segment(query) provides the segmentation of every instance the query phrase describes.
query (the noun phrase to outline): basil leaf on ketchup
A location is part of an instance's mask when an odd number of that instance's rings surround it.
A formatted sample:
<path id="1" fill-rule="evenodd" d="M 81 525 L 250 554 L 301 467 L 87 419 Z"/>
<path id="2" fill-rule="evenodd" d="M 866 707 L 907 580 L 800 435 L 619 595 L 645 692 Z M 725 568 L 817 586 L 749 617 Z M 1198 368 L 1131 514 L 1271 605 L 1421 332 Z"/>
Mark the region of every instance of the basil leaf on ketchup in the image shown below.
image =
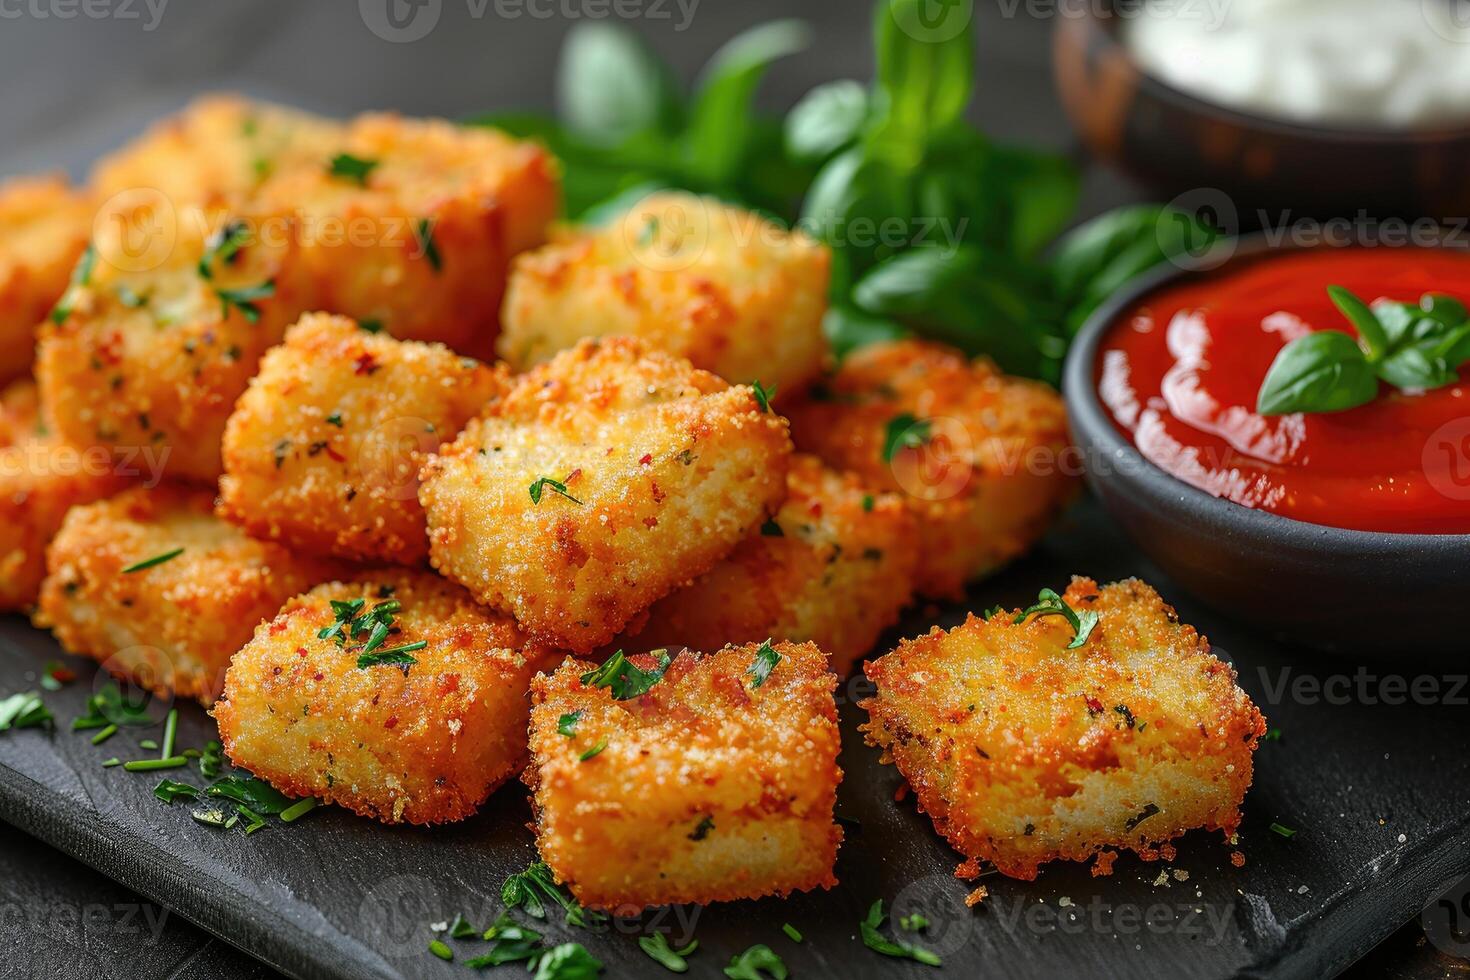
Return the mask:
<path id="1" fill-rule="evenodd" d="M 1277 415 L 1298 412 L 1332 412 L 1352 408 L 1372 401 L 1378 393 L 1378 378 L 1367 358 L 1352 337 L 1339 331 L 1318 331 L 1298 338 L 1285 346 L 1275 358 L 1258 395 L 1257 412 L 1262 415 Z"/>

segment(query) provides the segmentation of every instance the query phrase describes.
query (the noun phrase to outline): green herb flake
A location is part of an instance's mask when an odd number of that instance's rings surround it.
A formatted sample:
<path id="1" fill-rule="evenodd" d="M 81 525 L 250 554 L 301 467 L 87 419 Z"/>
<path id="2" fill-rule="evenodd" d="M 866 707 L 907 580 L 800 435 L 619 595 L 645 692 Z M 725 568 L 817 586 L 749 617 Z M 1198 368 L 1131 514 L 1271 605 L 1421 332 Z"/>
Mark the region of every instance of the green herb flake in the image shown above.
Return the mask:
<path id="1" fill-rule="evenodd" d="M 488 953 L 465 961 L 463 965 L 474 970 L 514 962 L 529 961 L 539 956 L 541 951 L 539 947 L 542 934 L 518 924 L 503 912 L 497 919 L 481 936 L 482 940 L 495 943 Z"/>
<path id="2" fill-rule="evenodd" d="M 252 325 L 259 322 L 261 311 L 257 301 L 274 297 L 276 290 L 274 279 L 256 285 L 234 289 L 215 289 L 216 295 L 221 303 L 221 318 L 228 318 L 232 309 L 237 309 L 245 320 Z"/>
<path id="3" fill-rule="evenodd" d="M 166 717 L 161 752 L 161 758 L 171 758 L 175 756 L 174 750 L 176 741 L 178 718 L 178 710 L 175 708 L 170 710 Z"/>
<path id="4" fill-rule="evenodd" d="M 553 902 L 564 910 L 568 924 L 583 928 L 589 928 L 604 921 L 607 917 L 604 913 L 585 909 L 558 886 L 550 869 L 544 862 L 534 862 L 525 871 L 509 876 L 502 885 L 501 898 L 508 909 L 523 909 L 527 915 L 537 919 L 546 919 L 546 902 Z"/>
<path id="5" fill-rule="evenodd" d="M 1263 741 L 1280 741 L 1282 738 L 1282 731 L 1278 728 L 1270 727 L 1263 737 Z"/>
<path id="6" fill-rule="evenodd" d="M 771 401 L 775 396 L 778 386 L 773 384 L 767 389 L 757 378 L 750 383 L 755 398 L 762 413 L 769 413 L 771 409 Z"/>
<path id="7" fill-rule="evenodd" d="M 439 251 L 434 235 L 434 220 L 426 218 L 416 222 L 414 228 L 415 237 L 419 247 L 420 253 L 430 264 L 436 273 L 442 271 L 442 257 Z"/>
<path id="8" fill-rule="evenodd" d="M 381 164 L 379 160 L 360 158 L 348 153 L 339 153 L 330 160 L 328 172 L 333 177 L 355 183 L 361 187 L 366 187 L 369 175 Z"/>
<path id="9" fill-rule="evenodd" d="M 1017 613 L 1013 620 L 1013 624 L 1021 624 L 1033 615 L 1040 617 L 1055 615 L 1064 617 L 1072 627 L 1074 634 L 1066 649 L 1077 649 L 1084 645 L 1099 621 L 1098 613 L 1088 609 L 1080 613 L 1072 609 L 1059 594 L 1050 589 L 1042 589 L 1038 594 L 1038 599 L 1036 603 Z"/>
<path id="10" fill-rule="evenodd" d="M 180 756 L 167 758 L 136 760 L 129 761 L 122 764 L 125 771 L 135 772 L 168 770 L 186 766 L 188 762 L 187 758 Z"/>
<path id="11" fill-rule="evenodd" d="M 648 655 L 656 658 L 655 666 L 647 671 L 640 669 L 625 657 L 623 651 L 618 650 L 599 667 L 582 675 L 581 683 L 597 688 L 607 687 L 615 700 L 623 701 L 645 694 L 663 677 L 674 659 L 667 649 L 649 651 Z"/>
<path id="12" fill-rule="evenodd" d="M 704 840 L 715 826 L 712 816 L 706 814 L 700 820 L 692 832 L 687 835 L 688 839 L 694 841 L 700 841 Z"/>
<path id="13" fill-rule="evenodd" d="M 120 758 L 116 757 L 111 757 L 100 764 L 105 768 L 111 768 L 116 767 L 122 764 Z"/>
<path id="14" fill-rule="evenodd" d="M 1298 832 L 1294 829 L 1290 828 L 1277 822 L 1273 822 L 1268 826 L 1271 831 L 1283 837 L 1288 838 L 1294 837 Z"/>
<path id="15" fill-rule="evenodd" d="M 52 322 L 59 325 L 64 323 L 71 315 L 75 307 L 78 291 L 91 285 L 97 254 L 94 245 L 89 243 L 74 267 L 71 275 L 69 287 L 50 315 Z"/>
<path id="16" fill-rule="evenodd" d="M 325 422 L 328 424 L 341 429 L 344 425 L 343 418 L 340 412 L 334 412 L 326 417 Z"/>
<path id="17" fill-rule="evenodd" d="M 864 512 L 870 513 L 874 510 L 875 504 L 875 497 L 871 494 L 865 494 L 862 499 L 862 508 Z"/>
<path id="18" fill-rule="evenodd" d="M 569 738 L 574 737 L 576 733 L 576 728 L 583 714 L 583 710 L 579 709 L 575 711 L 561 715 L 558 722 L 558 733 Z"/>
<path id="19" fill-rule="evenodd" d="M 530 498 L 534 505 L 540 505 L 545 490 L 548 489 L 580 506 L 583 502 L 570 494 L 565 483 L 548 477 L 540 477 L 531 484 L 529 488 Z"/>
<path id="20" fill-rule="evenodd" d="M 53 721 L 52 713 L 44 704 L 39 694 L 32 692 L 25 692 L 15 694 L 0 700 L 0 732 L 10 730 L 49 726 Z"/>
<path id="21" fill-rule="evenodd" d="M 603 968 L 603 964 L 589 953 L 580 943 L 563 943 L 540 954 L 532 961 L 535 971 L 531 980 L 593 980 Z"/>
<path id="22" fill-rule="evenodd" d="M 916 912 L 906 916 L 901 916 L 898 920 L 899 926 L 903 931 L 912 932 L 918 932 L 927 929 L 930 924 L 929 920 L 920 913 Z"/>
<path id="23" fill-rule="evenodd" d="M 781 957 L 764 944 L 755 944 L 732 958 L 730 963 L 722 972 L 732 980 L 787 980 L 789 972 Z"/>
<path id="24" fill-rule="evenodd" d="M 880 898 L 871 907 L 867 916 L 859 925 L 863 942 L 869 948 L 885 956 L 910 959 L 923 964 L 937 967 L 941 965 L 941 958 L 929 951 L 912 945 L 888 939 L 879 932 L 888 917 L 883 909 L 883 902 Z"/>
<path id="25" fill-rule="evenodd" d="M 212 281 L 220 265 L 229 265 L 235 261 L 239 253 L 249 242 L 251 234 L 247 225 L 240 221 L 229 221 L 208 239 L 203 255 L 198 264 L 198 275 L 208 281 Z"/>
<path id="26" fill-rule="evenodd" d="M 400 665 L 405 667 L 418 663 L 417 659 L 409 654 L 427 648 L 427 641 L 419 641 L 412 643 L 372 653 L 365 653 L 358 656 L 357 665 L 360 669 L 384 665 Z"/>
<path id="27" fill-rule="evenodd" d="M 475 937 L 480 931 L 461 915 L 457 913 L 448 928 L 448 933 L 452 938 L 463 939 Z"/>
<path id="28" fill-rule="evenodd" d="M 180 799 L 196 799 L 200 794 L 200 790 L 189 784 L 165 778 L 157 784 L 153 791 L 154 795 L 165 803 L 171 804 Z"/>
<path id="29" fill-rule="evenodd" d="M 370 334 L 377 334 L 382 332 L 384 328 L 383 320 L 378 319 L 364 319 L 358 322 L 359 329 Z"/>
<path id="30" fill-rule="evenodd" d="M 672 972 L 679 973 L 687 972 L 688 968 L 686 957 L 698 947 L 697 940 L 678 950 L 671 947 L 665 934 L 655 933 L 649 936 L 639 937 L 638 942 L 641 949 L 653 960 Z"/>
<path id="31" fill-rule="evenodd" d="M 774 650 L 770 639 L 766 639 L 761 645 L 756 652 L 754 660 L 745 675 L 751 678 L 751 689 L 757 689 L 763 685 L 782 658 L 780 654 Z"/>
<path id="32" fill-rule="evenodd" d="M 436 939 L 430 942 L 428 948 L 430 953 L 442 960 L 449 962 L 453 961 L 454 957 L 453 951 L 444 943 L 440 940 Z"/>
<path id="33" fill-rule="evenodd" d="M 146 738 L 139 741 L 139 746 L 146 750 L 155 751 L 159 749 L 159 744 L 156 739 Z"/>
<path id="34" fill-rule="evenodd" d="M 603 752 L 608 744 L 608 738 L 604 735 L 595 745 L 584 751 L 579 756 L 579 761 L 585 762 L 595 757 Z"/>
<path id="35" fill-rule="evenodd" d="M 762 525 L 760 529 L 761 535 L 767 537 L 784 537 L 784 532 L 780 524 L 773 519 L 767 519 Z"/>
<path id="36" fill-rule="evenodd" d="M 147 559 L 141 560 L 122 569 L 122 574 L 132 574 L 159 566 L 176 558 L 183 554 L 186 549 L 182 546 Z"/>
<path id="37" fill-rule="evenodd" d="M 319 801 L 313 797 L 305 797 L 280 812 L 279 817 L 285 823 L 292 823 L 309 813 L 319 805 Z"/>
<path id="38" fill-rule="evenodd" d="M 803 936 L 801 932 L 789 923 L 783 923 L 782 928 L 783 933 L 794 942 L 799 943 L 803 942 Z"/>
<path id="39" fill-rule="evenodd" d="M 887 423 L 882 453 L 883 462 L 891 463 L 900 451 L 907 449 L 917 449 L 928 442 L 932 434 L 932 423 L 928 420 L 921 420 L 908 413 L 903 413 L 894 417 Z"/>

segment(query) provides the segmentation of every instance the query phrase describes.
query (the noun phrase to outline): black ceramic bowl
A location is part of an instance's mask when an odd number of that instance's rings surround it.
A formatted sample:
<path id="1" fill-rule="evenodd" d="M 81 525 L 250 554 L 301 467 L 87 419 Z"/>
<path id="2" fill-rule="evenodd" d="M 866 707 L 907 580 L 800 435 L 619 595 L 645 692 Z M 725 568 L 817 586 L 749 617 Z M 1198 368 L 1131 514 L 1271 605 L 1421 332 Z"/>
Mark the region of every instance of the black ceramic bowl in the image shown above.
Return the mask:
<path id="1" fill-rule="evenodd" d="M 1365 129 L 1307 125 L 1238 111 L 1189 95 L 1144 72 L 1117 38 L 1118 17 L 1107 2 L 1081 5 L 1076 14 L 1058 18 L 1054 36 L 1054 69 L 1061 101 L 1088 148 L 1171 197 L 1205 188 L 1223 193 L 1234 204 L 1241 223 L 1250 225 L 1253 208 L 1275 214 L 1356 215 L 1361 211 L 1380 216 L 1449 218 L 1470 213 L 1470 126 L 1415 130 Z"/>
<path id="2" fill-rule="evenodd" d="M 1074 440 L 1087 461 L 1087 480 L 1105 507 L 1143 551 L 1195 597 L 1245 621 L 1309 646 L 1374 658 L 1452 659 L 1463 667 L 1470 642 L 1457 620 L 1470 606 L 1470 535 L 1424 535 L 1358 531 L 1315 525 L 1242 506 L 1190 486 L 1144 459 L 1114 424 L 1097 393 L 1097 355 L 1101 339 L 1119 316 L 1152 291 L 1191 276 L 1209 276 L 1234 263 L 1256 259 L 1275 249 L 1260 238 L 1222 244 L 1220 255 L 1231 254 L 1215 272 L 1166 267 L 1119 292 L 1084 324 L 1067 358 L 1063 386 Z"/>

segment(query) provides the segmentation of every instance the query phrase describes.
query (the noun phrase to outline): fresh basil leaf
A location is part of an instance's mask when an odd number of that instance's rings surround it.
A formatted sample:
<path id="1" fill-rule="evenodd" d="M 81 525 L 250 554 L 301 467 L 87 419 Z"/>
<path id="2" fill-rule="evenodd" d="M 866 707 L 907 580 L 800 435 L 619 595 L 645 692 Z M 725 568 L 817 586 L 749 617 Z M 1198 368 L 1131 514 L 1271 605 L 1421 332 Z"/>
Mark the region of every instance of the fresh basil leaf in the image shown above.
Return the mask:
<path id="1" fill-rule="evenodd" d="M 584 21 L 573 26 L 564 43 L 557 81 L 559 112 L 569 133 L 598 146 L 614 146 L 636 135 L 649 132 L 671 134 L 677 130 L 681 113 L 680 97 L 668 68 L 636 33 L 608 23 Z"/>
<path id="2" fill-rule="evenodd" d="M 1393 350 L 1403 345 L 1425 337 L 1427 333 L 1443 333 L 1445 327 L 1437 321 L 1425 315 L 1416 305 L 1380 300 L 1372 304 L 1371 311 L 1385 333 L 1387 350 Z"/>
<path id="3" fill-rule="evenodd" d="M 1449 367 L 1456 368 L 1470 361 L 1470 323 L 1449 332 L 1438 343 L 1433 353 L 1444 360 Z"/>
<path id="4" fill-rule="evenodd" d="M 1378 377 L 1397 388 L 1403 389 L 1430 390 L 1454 383 L 1457 379 L 1456 371 L 1452 370 L 1443 358 L 1433 356 L 1419 347 L 1410 345 L 1399 349 L 1375 365 Z"/>
<path id="5" fill-rule="evenodd" d="M 785 146 L 790 155 L 800 160 L 817 161 L 824 160 L 851 145 L 858 137 L 867 121 L 870 108 L 868 91 L 861 83 L 851 80 L 840 80 L 820 85 L 810 91 L 792 108 L 785 121 Z"/>
<path id="6" fill-rule="evenodd" d="M 1339 331 L 1323 330 L 1300 337 L 1283 347 L 1274 360 L 1258 394 L 1257 412 L 1262 415 L 1278 415 L 1296 412 L 1333 412 L 1352 408 L 1372 401 L 1378 393 L 1378 379 L 1362 350 L 1353 338 Z"/>
<path id="7" fill-rule="evenodd" d="M 1327 291 L 1334 304 L 1355 327 L 1361 340 L 1367 347 L 1369 361 L 1385 357 L 1390 347 L 1388 337 L 1382 325 L 1374 313 L 1362 299 L 1343 287 L 1329 284 Z"/>
<path id="8" fill-rule="evenodd" d="M 893 320 L 866 313 L 844 302 L 837 302 L 830 306 L 823 318 L 823 329 L 834 356 L 840 360 L 858 348 L 874 343 L 900 340 L 910 335 L 908 330 Z"/>
<path id="9" fill-rule="evenodd" d="M 972 19 L 963 29 L 947 37 L 937 37 L 925 29 L 929 0 L 889 0 L 876 6 L 875 42 L 878 87 L 884 98 L 885 112 L 881 122 L 869 139 L 870 150 L 905 171 L 912 171 L 921 162 L 930 134 L 959 119 L 970 99 L 974 73 L 974 32 Z"/>
<path id="10" fill-rule="evenodd" d="M 1449 327 L 1457 327 L 1465 324 L 1470 315 L 1464 303 L 1453 297 L 1444 294 L 1428 293 L 1421 297 L 1420 308 L 1432 318 Z"/>
<path id="11" fill-rule="evenodd" d="M 803 51 L 811 40 L 811 29 L 800 20 L 786 19 L 760 25 L 736 36 L 719 49 L 706 67 L 692 103 L 688 128 L 684 136 L 685 157 L 691 173 L 714 185 L 725 185 L 738 173 L 750 146 L 755 90 L 772 61 Z"/>
<path id="12" fill-rule="evenodd" d="M 992 186 L 997 188 L 1008 208 L 1007 223 L 1009 233 L 1006 245 L 1012 253 L 1028 260 L 1034 258 L 1065 228 L 1075 211 L 1080 191 L 1079 177 L 1075 166 L 1063 156 L 1013 147 L 992 146 L 987 172 Z"/>
<path id="13" fill-rule="evenodd" d="M 831 291 L 836 296 L 845 295 L 856 279 L 880 258 L 874 232 L 887 217 L 911 214 L 908 184 L 882 162 L 868 159 L 859 147 L 835 156 L 818 172 L 804 202 L 800 222 L 803 228 L 829 246 L 833 252 Z"/>

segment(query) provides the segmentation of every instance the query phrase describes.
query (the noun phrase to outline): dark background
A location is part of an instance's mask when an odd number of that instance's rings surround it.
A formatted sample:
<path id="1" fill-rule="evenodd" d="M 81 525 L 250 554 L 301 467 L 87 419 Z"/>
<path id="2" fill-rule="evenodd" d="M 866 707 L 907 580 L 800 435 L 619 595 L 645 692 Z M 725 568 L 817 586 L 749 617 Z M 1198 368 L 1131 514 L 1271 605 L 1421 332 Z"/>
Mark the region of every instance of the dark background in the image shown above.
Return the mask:
<path id="1" fill-rule="evenodd" d="M 777 17 L 800 16 L 814 25 L 817 41 L 806 54 L 778 63 L 763 89 L 762 103 L 778 112 L 819 82 L 848 77 L 867 80 L 872 67 L 868 0 L 793 3 L 779 0 L 683 0 L 581 0 L 427 0 L 419 16 L 439 19 L 427 36 L 405 44 L 385 41 L 367 26 L 375 0 L 365 0 L 367 18 L 356 0 L 165 0 L 110 0 L 0 0 L 0 156 L 0 176 L 62 168 L 80 177 L 93 159 L 199 93 L 230 89 L 335 115 L 382 109 L 454 118 L 506 107 L 551 109 L 560 39 L 576 20 L 606 18 L 617 8 L 637 15 L 620 19 L 646 37 L 687 82 L 723 41 L 744 28 Z M 0 824 L 0 977 L 271 978 L 272 973 L 171 913 L 17 831 Z M 970 116 L 995 138 L 1079 154 L 1052 85 L 1049 54 L 1050 19 L 1030 15 L 1023 0 L 974 0 L 978 28 L 977 89 Z M 1415 924 L 1403 930 L 1352 972 L 1363 977 L 1470 977 L 1470 964 L 1435 953 Z M 1147 195 L 1145 190 L 1099 166 L 1085 169 L 1082 215 Z"/>

